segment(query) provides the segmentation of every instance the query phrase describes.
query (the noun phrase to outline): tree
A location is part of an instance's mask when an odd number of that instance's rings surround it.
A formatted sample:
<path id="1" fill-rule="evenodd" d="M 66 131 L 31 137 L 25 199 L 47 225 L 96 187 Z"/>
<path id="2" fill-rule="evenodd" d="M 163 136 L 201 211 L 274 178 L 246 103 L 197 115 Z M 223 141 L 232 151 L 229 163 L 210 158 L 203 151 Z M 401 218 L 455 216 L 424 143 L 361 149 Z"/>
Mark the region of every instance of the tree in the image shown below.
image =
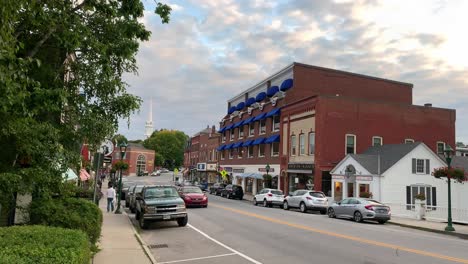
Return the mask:
<path id="1" fill-rule="evenodd" d="M 56 191 L 62 185 L 61 173 L 69 166 L 78 166 L 80 143 L 86 141 L 94 151 L 104 139 L 114 134 L 120 118 L 127 118 L 140 107 L 141 99 L 126 92 L 126 84 L 121 80 L 124 73 L 137 73 L 135 57 L 140 42 L 148 39 L 151 33 L 137 20 L 143 16 L 144 7 L 140 0 L 102 1 L 89 0 L 75 1 L 49 1 L 5 0 L 0 6 L 0 92 L 2 96 L 0 103 L 0 142 L 2 149 L 0 156 L 0 204 L 9 206 L 16 191 L 32 192 L 36 195 L 47 195 Z M 159 2 L 155 11 L 161 18 L 163 23 L 168 23 L 171 8 Z"/>
<path id="2" fill-rule="evenodd" d="M 186 140 L 187 142 L 188 137 L 185 133 L 175 130 L 159 130 L 161 131 L 156 131 L 147 139 L 143 143 L 144 146 L 149 149 L 155 150 L 156 154 L 155 159 L 155 166 L 167 166 L 171 168 L 178 167 L 183 164 L 183 156 Z"/>
<path id="3" fill-rule="evenodd" d="M 456 142 L 456 147 L 465 147 L 465 144 L 462 142 Z"/>
<path id="4" fill-rule="evenodd" d="M 116 146 L 117 148 L 119 144 L 123 142 L 127 143 L 129 142 L 127 138 L 123 135 L 119 134 L 117 134 L 113 136 L 112 141 L 115 145 L 116 143 Z"/>

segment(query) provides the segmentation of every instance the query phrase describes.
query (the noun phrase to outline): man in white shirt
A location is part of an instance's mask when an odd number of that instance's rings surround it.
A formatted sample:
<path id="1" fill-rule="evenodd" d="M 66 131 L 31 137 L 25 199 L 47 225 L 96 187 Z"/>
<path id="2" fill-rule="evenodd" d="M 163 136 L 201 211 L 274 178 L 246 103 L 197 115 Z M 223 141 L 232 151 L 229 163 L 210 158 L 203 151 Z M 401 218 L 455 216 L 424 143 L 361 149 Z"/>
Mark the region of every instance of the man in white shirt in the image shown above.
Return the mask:
<path id="1" fill-rule="evenodd" d="M 112 185 L 108 187 L 107 194 L 107 212 L 112 211 L 114 211 L 114 206 L 113 201 L 116 195 L 115 189 L 114 189 Z M 111 209 L 113 210 L 110 210 Z"/>

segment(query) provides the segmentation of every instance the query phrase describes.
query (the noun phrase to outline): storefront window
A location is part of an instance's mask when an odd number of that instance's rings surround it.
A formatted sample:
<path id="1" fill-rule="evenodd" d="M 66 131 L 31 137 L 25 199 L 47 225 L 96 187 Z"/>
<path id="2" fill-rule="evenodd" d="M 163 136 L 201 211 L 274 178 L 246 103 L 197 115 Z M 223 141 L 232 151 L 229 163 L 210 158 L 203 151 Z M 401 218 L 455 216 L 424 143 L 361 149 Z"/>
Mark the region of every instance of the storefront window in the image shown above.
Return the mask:
<path id="1" fill-rule="evenodd" d="M 359 184 L 359 197 L 363 197 L 362 194 L 364 193 L 368 193 L 366 194 L 370 193 L 370 185 L 368 184 Z"/>
<path id="2" fill-rule="evenodd" d="M 343 198 L 343 183 L 341 182 L 335 182 L 334 185 L 334 200 L 337 201 L 341 201 Z"/>
<path id="3" fill-rule="evenodd" d="M 348 194 L 347 192 L 347 197 L 355 197 L 354 188 L 355 184 L 354 186 L 354 183 L 352 183 L 348 182 L 347 184 Z"/>
<path id="4" fill-rule="evenodd" d="M 246 188 L 245 192 L 248 193 L 252 193 L 253 183 L 253 178 L 246 178 Z"/>
<path id="5" fill-rule="evenodd" d="M 259 179 L 257 179 L 257 193 L 265 187 L 263 185 L 264 181 L 260 179 Z"/>

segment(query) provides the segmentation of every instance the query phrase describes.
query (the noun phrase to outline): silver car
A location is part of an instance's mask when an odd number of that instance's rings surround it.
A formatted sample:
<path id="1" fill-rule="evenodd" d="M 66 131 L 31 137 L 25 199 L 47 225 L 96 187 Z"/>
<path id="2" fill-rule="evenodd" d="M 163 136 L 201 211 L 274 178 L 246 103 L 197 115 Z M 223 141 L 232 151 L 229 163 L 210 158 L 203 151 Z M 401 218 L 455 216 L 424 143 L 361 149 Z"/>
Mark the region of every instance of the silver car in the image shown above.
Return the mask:
<path id="1" fill-rule="evenodd" d="M 331 218 L 339 217 L 350 218 L 357 222 L 361 222 L 364 220 L 369 220 L 378 221 L 378 223 L 383 224 L 391 219 L 390 207 L 383 204 L 377 201 L 371 199 L 359 198 L 346 198 L 339 202 L 335 203 L 330 206 L 328 210 L 328 216 Z"/>
<path id="2" fill-rule="evenodd" d="M 301 212 L 305 213 L 309 210 L 318 211 L 322 214 L 326 214 L 328 206 L 328 200 L 323 192 L 318 191 L 304 190 L 297 190 L 285 197 L 283 205 L 283 209 L 288 210 L 291 208 L 299 208 Z"/>

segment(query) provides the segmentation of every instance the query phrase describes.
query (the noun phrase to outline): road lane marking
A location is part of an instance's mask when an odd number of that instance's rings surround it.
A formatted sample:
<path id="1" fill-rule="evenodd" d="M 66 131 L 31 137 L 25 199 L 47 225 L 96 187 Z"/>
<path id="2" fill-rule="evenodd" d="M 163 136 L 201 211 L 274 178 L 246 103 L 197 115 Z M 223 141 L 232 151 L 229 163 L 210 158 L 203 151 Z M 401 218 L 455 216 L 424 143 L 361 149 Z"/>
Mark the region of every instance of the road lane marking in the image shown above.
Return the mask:
<path id="1" fill-rule="evenodd" d="M 207 238 L 221 246 L 236 254 L 253 263 L 258 264 L 262 264 L 261 262 L 257 261 L 250 257 L 230 247 L 211 237 L 202 231 L 198 229 L 190 224 L 188 224 L 189 227 L 198 232 Z"/>
<path id="2" fill-rule="evenodd" d="M 163 262 L 158 262 L 158 264 L 165 264 L 174 263 L 185 262 L 198 260 L 214 258 L 223 257 L 228 256 L 237 255 L 237 253 L 231 253 L 227 254 L 215 255 L 212 256 L 202 257 L 179 260 Z"/>
<path id="3" fill-rule="evenodd" d="M 210 206 L 215 207 L 229 211 L 259 219 L 296 228 L 330 236 L 335 237 L 341 238 L 354 241 L 376 246 L 402 251 L 408 252 L 416 254 L 435 258 L 439 259 L 468 264 L 468 259 L 464 259 L 452 257 L 448 256 L 415 249 L 403 247 L 397 245 L 385 243 L 377 241 L 365 239 L 348 235 L 341 234 L 324 230 L 284 221 L 241 210 L 231 208 L 214 204 L 215 203 L 211 203 Z"/>

